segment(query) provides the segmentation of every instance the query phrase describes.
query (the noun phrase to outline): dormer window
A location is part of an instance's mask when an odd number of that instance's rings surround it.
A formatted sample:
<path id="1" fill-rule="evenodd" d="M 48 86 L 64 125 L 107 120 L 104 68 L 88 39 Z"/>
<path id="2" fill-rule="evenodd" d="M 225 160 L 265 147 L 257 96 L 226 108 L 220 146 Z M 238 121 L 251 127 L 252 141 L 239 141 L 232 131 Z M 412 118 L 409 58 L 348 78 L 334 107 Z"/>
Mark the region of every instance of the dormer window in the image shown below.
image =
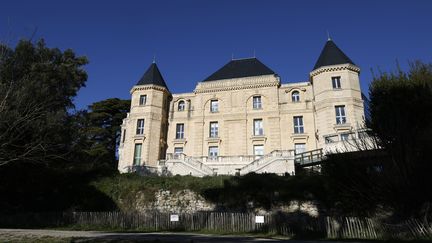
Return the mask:
<path id="1" fill-rule="evenodd" d="M 292 94 L 292 102 L 300 102 L 300 95 L 299 91 L 293 91 Z"/>
<path id="2" fill-rule="evenodd" d="M 147 97 L 147 95 L 140 95 L 139 101 L 139 105 L 142 106 L 146 105 Z"/>
<path id="3" fill-rule="evenodd" d="M 186 101 L 181 100 L 183 101 L 179 101 L 178 104 L 178 111 L 184 111 L 185 109 L 185 105 L 186 107 L 185 102 Z"/>
<path id="4" fill-rule="evenodd" d="M 215 113 L 213 112 L 218 112 L 219 108 L 218 110 L 219 105 L 218 104 L 218 100 L 211 100 L 210 105 L 210 112 Z"/>
<path id="5" fill-rule="evenodd" d="M 341 89 L 341 77 L 339 76 L 335 77 L 332 77 L 332 83 L 333 89 Z"/>

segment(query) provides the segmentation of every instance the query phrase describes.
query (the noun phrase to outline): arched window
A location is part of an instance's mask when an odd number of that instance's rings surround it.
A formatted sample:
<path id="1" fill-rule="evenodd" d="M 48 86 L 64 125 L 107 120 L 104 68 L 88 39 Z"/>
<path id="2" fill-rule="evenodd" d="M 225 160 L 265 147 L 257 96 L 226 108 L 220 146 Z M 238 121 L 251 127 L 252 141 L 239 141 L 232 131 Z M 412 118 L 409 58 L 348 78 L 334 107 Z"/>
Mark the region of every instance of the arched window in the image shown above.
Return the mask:
<path id="1" fill-rule="evenodd" d="M 179 101 L 178 104 L 178 111 L 184 111 L 185 109 L 185 102 L 183 101 Z"/>
<path id="2" fill-rule="evenodd" d="M 293 91 L 292 94 L 292 102 L 299 102 L 300 100 L 300 95 L 299 91 Z"/>

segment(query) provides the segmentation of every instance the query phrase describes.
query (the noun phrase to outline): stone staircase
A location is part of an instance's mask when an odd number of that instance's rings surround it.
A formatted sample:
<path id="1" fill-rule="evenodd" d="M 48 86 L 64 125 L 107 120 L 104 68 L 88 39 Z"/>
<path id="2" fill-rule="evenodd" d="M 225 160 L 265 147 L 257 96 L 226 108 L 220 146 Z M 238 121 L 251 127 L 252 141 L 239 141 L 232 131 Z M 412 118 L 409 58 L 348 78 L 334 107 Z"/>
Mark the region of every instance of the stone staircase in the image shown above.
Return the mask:
<path id="1" fill-rule="evenodd" d="M 201 176 L 199 177 L 213 175 L 213 170 L 211 168 L 200 161 L 181 153 L 182 154 L 167 154 L 166 160 L 160 161 L 159 164 L 162 168 L 159 170 L 167 172 L 161 174 L 174 175 L 178 174 L 181 175 L 188 175 Z"/>
<path id="2" fill-rule="evenodd" d="M 179 175 L 208 176 L 216 174 L 217 168 L 223 166 L 231 161 L 233 165 L 241 160 L 241 164 L 238 164 L 237 168 L 233 169 L 227 173 L 217 173 L 220 174 L 229 174 L 231 175 L 238 174 L 242 175 L 253 172 L 258 173 L 270 173 L 283 174 L 287 173 L 294 174 L 294 150 L 275 150 L 268 154 L 253 160 L 254 156 L 222 156 L 211 159 L 205 156 L 203 157 L 191 157 L 184 154 L 167 154 L 167 159 L 161 162 L 162 171 L 167 171 L 166 175 L 174 175 L 179 174 Z"/>
<path id="3" fill-rule="evenodd" d="M 253 161 L 249 164 L 245 166 L 240 169 L 240 174 L 242 175 L 247 174 L 252 172 L 259 173 L 265 172 L 272 173 L 281 174 L 282 171 L 260 171 L 271 164 L 276 162 L 280 162 L 284 163 L 287 160 L 293 160 L 294 158 L 294 151 L 292 150 L 275 150 L 270 153 L 259 158 Z M 286 170 L 282 173 L 287 172 Z"/>

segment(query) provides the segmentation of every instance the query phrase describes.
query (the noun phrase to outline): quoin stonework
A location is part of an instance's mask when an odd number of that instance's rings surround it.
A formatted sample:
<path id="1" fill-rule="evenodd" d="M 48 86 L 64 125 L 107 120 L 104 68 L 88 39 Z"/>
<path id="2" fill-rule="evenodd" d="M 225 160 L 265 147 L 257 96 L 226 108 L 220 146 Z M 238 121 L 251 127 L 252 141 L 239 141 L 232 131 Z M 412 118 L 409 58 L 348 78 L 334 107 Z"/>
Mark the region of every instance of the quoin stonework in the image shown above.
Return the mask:
<path id="1" fill-rule="evenodd" d="M 362 136 L 365 114 L 359 78 L 360 69 L 330 38 L 326 43 L 307 81 L 294 83 L 281 83 L 281 78 L 269 67 L 256 58 L 234 59 L 196 85 L 195 90 L 189 93 L 172 94 L 166 84 L 156 63 L 152 63 L 143 76 L 131 90 L 131 108 L 121 127 L 122 134 L 119 149 L 119 172 L 158 173 L 168 175 L 188 175 L 201 176 L 219 174 L 275 173 L 280 174 L 295 174 L 295 159 L 311 151 L 319 151 L 324 154 L 341 147 L 344 141 L 355 140 Z"/>

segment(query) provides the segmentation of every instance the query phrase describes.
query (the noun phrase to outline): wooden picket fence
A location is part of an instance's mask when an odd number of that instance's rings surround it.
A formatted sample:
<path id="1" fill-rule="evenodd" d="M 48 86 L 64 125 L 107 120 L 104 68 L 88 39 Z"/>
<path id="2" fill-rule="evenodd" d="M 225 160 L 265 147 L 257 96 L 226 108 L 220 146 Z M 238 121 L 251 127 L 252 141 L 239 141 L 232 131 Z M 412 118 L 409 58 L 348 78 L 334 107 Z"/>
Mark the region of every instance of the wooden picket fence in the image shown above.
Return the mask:
<path id="1" fill-rule="evenodd" d="M 271 230 L 288 234 L 288 228 L 276 227 L 275 217 L 271 217 L 271 215 L 264 215 L 264 223 L 256 223 L 256 214 L 250 213 L 218 212 L 178 213 L 180 214 L 154 212 L 142 213 L 105 212 L 104 212 L 76 212 L 65 216 L 69 219 L 64 221 L 73 222 L 73 225 L 84 227 L 92 226 L 100 228 L 140 229 L 150 231 L 167 231 L 171 230 L 178 231 L 207 231 L 233 233 L 250 232 L 267 232 L 271 227 Z M 171 216 L 178 215 L 178 221 L 171 221 Z"/>
<path id="2" fill-rule="evenodd" d="M 359 239 L 432 239 L 432 223 L 426 223 L 416 219 L 412 219 L 396 224 L 392 224 L 376 221 L 369 218 L 357 218 L 353 217 L 335 218 L 327 217 L 326 221 L 327 238 Z"/>
<path id="3" fill-rule="evenodd" d="M 149 212 L 66 212 L 62 213 L 26 213 L 10 215 L 0 215 L 0 227 L 40 228 L 45 227 L 72 227 L 80 229 L 126 230 L 149 231 L 203 231 L 225 233 L 250 233 L 254 232 L 269 233 L 288 236 L 344 239 L 432 239 L 432 224 L 416 219 L 412 219 L 396 224 L 390 224 L 368 218 L 346 217 L 311 217 L 304 215 L 278 213 L 257 215 L 253 213 L 221 212 L 173 213 Z M 256 216 L 262 216 L 263 222 L 257 222 Z"/>

